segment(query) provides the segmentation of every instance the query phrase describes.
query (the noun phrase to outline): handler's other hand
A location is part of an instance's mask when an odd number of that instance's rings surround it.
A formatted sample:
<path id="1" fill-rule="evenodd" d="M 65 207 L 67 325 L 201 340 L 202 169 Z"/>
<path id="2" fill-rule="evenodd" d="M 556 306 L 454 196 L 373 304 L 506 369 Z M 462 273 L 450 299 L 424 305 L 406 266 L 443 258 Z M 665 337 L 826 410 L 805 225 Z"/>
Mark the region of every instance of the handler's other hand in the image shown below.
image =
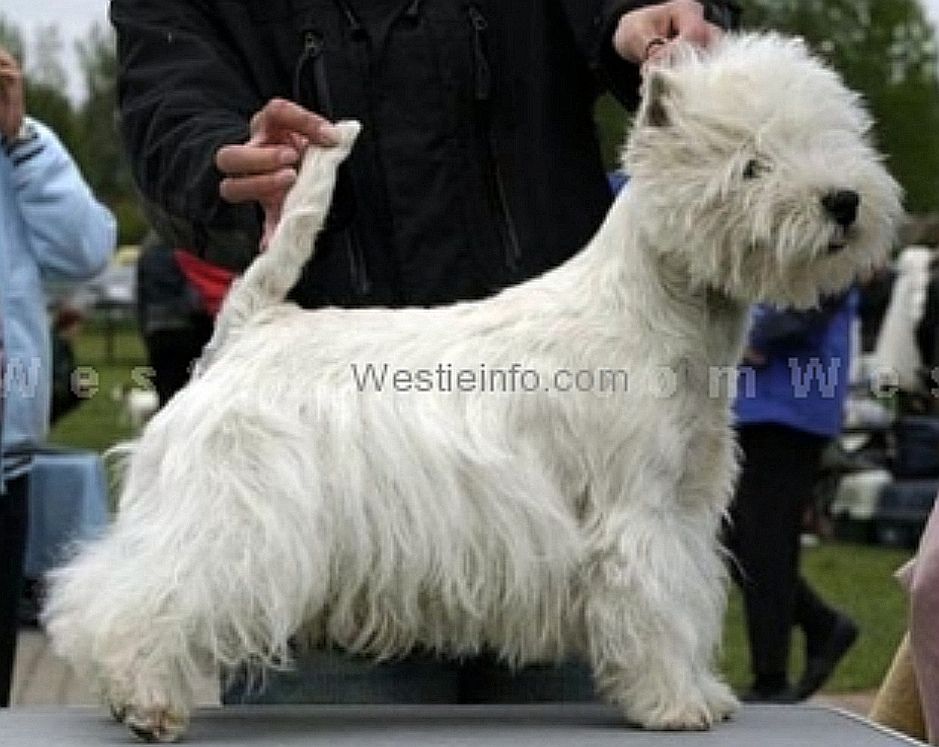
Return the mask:
<path id="1" fill-rule="evenodd" d="M 703 5 L 695 0 L 669 0 L 660 4 L 647 6 L 625 13 L 621 18 L 613 37 L 613 48 L 623 59 L 641 65 L 667 55 L 670 43 L 679 40 L 706 47 L 718 39 L 722 32 L 720 28 L 705 19 Z"/>
<path id="2" fill-rule="evenodd" d="M 24 93 L 23 76 L 18 62 L 8 50 L 0 46 L 0 135 L 12 140 L 19 132 L 24 118 Z"/>
<path id="3" fill-rule="evenodd" d="M 264 211 L 264 224 L 260 247 L 265 248 L 279 220 L 285 196 L 296 180 L 298 166 L 305 150 L 311 144 L 331 146 L 338 142 L 338 136 L 332 124 L 322 117 L 290 101 L 274 98 L 253 115 L 250 124 L 250 138 L 243 144 L 233 144 L 220 147 L 215 156 L 216 167 L 225 175 L 220 184 L 220 193 L 223 199 L 233 203 L 258 202 Z"/>

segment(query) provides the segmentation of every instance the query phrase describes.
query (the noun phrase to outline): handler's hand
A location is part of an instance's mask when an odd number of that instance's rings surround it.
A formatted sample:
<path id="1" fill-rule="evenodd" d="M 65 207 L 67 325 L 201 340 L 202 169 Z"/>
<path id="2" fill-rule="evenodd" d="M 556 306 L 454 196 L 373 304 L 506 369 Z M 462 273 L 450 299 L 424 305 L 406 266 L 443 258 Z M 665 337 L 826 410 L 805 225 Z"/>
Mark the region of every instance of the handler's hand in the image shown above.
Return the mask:
<path id="1" fill-rule="evenodd" d="M 23 76 L 19 65 L 14 57 L 4 48 L 0 45 L 0 134 L 9 139 L 13 138 L 19 133 L 24 117 L 24 99 Z"/>
<path id="2" fill-rule="evenodd" d="M 704 6 L 695 0 L 669 0 L 663 3 L 644 7 L 625 13 L 621 18 L 613 37 L 613 48 L 623 59 L 641 65 L 667 54 L 670 42 L 681 40 L 706 47 L 718 39 L 722 32 L 720 28 L 704 19 Z"/>
<path id="3" fill-rule="evenodd" d="M 338 142 L 338 136 L 332 124 L 322 117 L 290 101 L 274 98 L 252 117 L 250 124 L 251 137 L 243 144 L 224 145 L 216 152 L 215 163 L 219 170 L 226 175 L 220 184 L 220 193 L 223 199 L 235 203 L 256 201 L 261 205 L 265 216 L 261 245 L 264 249 L 279 220 L 285 195 L 296 180 L 298 165 L 308 145 L 332 146 Z"/>

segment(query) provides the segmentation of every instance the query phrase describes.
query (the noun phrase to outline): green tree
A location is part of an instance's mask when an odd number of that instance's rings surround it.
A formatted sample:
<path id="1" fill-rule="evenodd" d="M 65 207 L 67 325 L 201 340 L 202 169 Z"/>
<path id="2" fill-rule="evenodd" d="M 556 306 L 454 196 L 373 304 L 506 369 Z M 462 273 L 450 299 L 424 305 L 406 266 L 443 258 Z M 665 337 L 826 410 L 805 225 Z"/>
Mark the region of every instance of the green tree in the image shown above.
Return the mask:
<path id="1" fill-rule="evenodd" d="M 849 86 L 863 94 L 875 119 L 875 138 L 880 149 L 887 154 L 889 168 L 905 188 L 907 209 L 913 213 L 939 212 L 939 91 L 935 35 L 916 0 L 740 0 L 744 10 L 743 21 L 746 28 L 775 30 L 804 37 L 811 47 L 841 72 Z M 623 139 L 625 114 L 610 97 L 604 97 L 596 110 L 606 164 L 615 167 L 617 150 Z"/>
<path id="2" fill-rule="evenodd" d="M 136 197 L 127 160 L 116 128 L 116 80 L 117 64 L 114 38 L 110 30 L 96 24 L 77 46 L 86 92 L 84 99 L 76 108 L 66 94 L 68 76 L 61 59 L 63 46 L 59 28 L 55 24 L 39 27 L 27 56 L 22 31 L 0 13 L 0 44 L 10 50 L 24 68 L 26 110 L 54 130 L 77 162 L 86 180 L 99 198 L 110 207 L 118 220 L 120 243 L 137 243 L 146 232 L 147 226 Z"/>
<path id="3" fill-rule="evenodd" d="M 25 96 L 29 113 L 50 127 L 59 137 L 68 150 L 74 153 L 78 143 L 74 109 L 66 94 L 68 79 L 61 57 L 64 46 L 58 28 L 54 23 L 38 28 L 34 34 L 30 57 L 25 66 Z"/>
<path id="4" fill-rule="evenodd" d="M 7 49 L 21 64 L 23 60 L 24 46 L 22 34 L 19 28 L 2 13 L 0 13 L 0 45 Z"/>
<path id="5" fill-rule="evenodd" d="M 34 82 L 61 91 L 66 91 L 68 82 L 68 77 L 61 59 L 63 48 L 62 38 L 57 25 L 55 23 L 41 26 L 36 29 L 32 46 L 33 53 L 25 70 L 27 76 Z"/>
<path id="6" fill-rule="evenodd" d="M 914 213 L 939 210 L 939 96 L 935 36 L 917 0 L 742 0 L 746 25 L 750 27 L 769 28 L 804 37 L 811 47 L 827 59 L 842 73 L 848 85 L 864 94 L 875 120 L 875 134 L 878 145 L 888 156 L 888 166 L 907 191 L 907 209 Z"/>
<path id="7" fill-rule="evenodd" d="M 25 100 L 28 113 L 48 126 L 55 132 L 68 150 L 74 154 L 79 143 L 78 135 L 75 124 L 75 112 L 71 102 L 61 89 L 33 79 L 26 76 L 25 83 Z"/>
<path id="8" fill-rule="evenodd" d="M 119 223 L 119 242 L 132 243 L 140 240 L 146 232 L 146 224 L 139 207 L 128 163 L 117 127 L 117 64 L 115 42 L 112 30 L 95 24 L 84 39 L 77 44 L 87 95 L 77 114 L 76 121 L 79 143 L 76 155 L 89 182 L 95 191 L 114 211 Z"/>
<path id="9" fill-rule="evenodd" d="M 26 57 L 22 31 L 12 22 L 0 14 L 0 45 L 8 49 L 24 69 L 24 93 L 28 113 L 50 127 L 60 138 L 68 149 L 73 152 L 76 144 L 74 113 L 72 104 L 64 93 L 67 77 L 61 61 L 62 42 L 57 27 L 53 25 L 40 27 L 35 35 L 32 54 Z"/>

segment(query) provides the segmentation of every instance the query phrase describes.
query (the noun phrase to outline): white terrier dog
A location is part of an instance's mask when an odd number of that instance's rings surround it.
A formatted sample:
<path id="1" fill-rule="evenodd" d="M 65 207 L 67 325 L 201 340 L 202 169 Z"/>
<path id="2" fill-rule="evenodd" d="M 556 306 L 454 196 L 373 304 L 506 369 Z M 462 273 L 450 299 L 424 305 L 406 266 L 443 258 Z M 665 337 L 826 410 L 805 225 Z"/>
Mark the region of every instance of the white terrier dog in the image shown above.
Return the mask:
<path id="1" fill-rule="evenodd" d="M 725 566 L 717 536 L 736 472 L 728 387 L 716 385 L 740 359 L 750 304 L 759 301 L 807 307 L 883 260 L 901 212 L 898 187 L 866 139 L 870 121 L 854 95 L 798 41 L 756 35 L 725 38 L 710 52 L 682 51 L 667 68 L 652 70 L 624 161 L 631 180 L 590 245 L 563 266 L 484 301 L 433 309 L 302 310 L 282 300 L 306 261 L 328 209 L 336 169 L 353 145 L 358 126 L 343 123 L 341 145 L 309 152 L 275 239 L 233 289 L 197 377 L 150 421 L 130 457 L 116 524 L 52 577 L 45 622 L 57 651 L 100 681 L 105 695 L 139 735 L 169 741 L 184 731 L 196 676 L 217 666 L 287 664 L 293 635 L 381 658 L 403 655 L 417 645 L 457 658 L 490 648 L 514 666 L 581 655 L 592 665 L 598 692 L 633 722 L 655 729 L 701 729 L 731 714 L 737 701 L 713 670 L 725 604 Z M 605 372 L 623 373 L 620 387 L 586 386 L 584 375 Z M 377 379 L 385 364 L 396 373 L 380 392 Z"/>

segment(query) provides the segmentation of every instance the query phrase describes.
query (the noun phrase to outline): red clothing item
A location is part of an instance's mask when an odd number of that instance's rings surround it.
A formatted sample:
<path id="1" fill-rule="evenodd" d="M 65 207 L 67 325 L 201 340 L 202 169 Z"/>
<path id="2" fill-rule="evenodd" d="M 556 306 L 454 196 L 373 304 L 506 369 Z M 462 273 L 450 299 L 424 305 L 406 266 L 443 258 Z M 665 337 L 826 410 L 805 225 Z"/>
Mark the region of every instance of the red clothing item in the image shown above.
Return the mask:
<path id="1" fill-rule="evenodd" d="M 198 293 L 205 309 L 212 317 L 216 316 L 232 282 L 236 276 L 236 273 L 206 262 L 188 251 L 181 249 L 174 250 L 174 256 L 183 273 Z"/>

